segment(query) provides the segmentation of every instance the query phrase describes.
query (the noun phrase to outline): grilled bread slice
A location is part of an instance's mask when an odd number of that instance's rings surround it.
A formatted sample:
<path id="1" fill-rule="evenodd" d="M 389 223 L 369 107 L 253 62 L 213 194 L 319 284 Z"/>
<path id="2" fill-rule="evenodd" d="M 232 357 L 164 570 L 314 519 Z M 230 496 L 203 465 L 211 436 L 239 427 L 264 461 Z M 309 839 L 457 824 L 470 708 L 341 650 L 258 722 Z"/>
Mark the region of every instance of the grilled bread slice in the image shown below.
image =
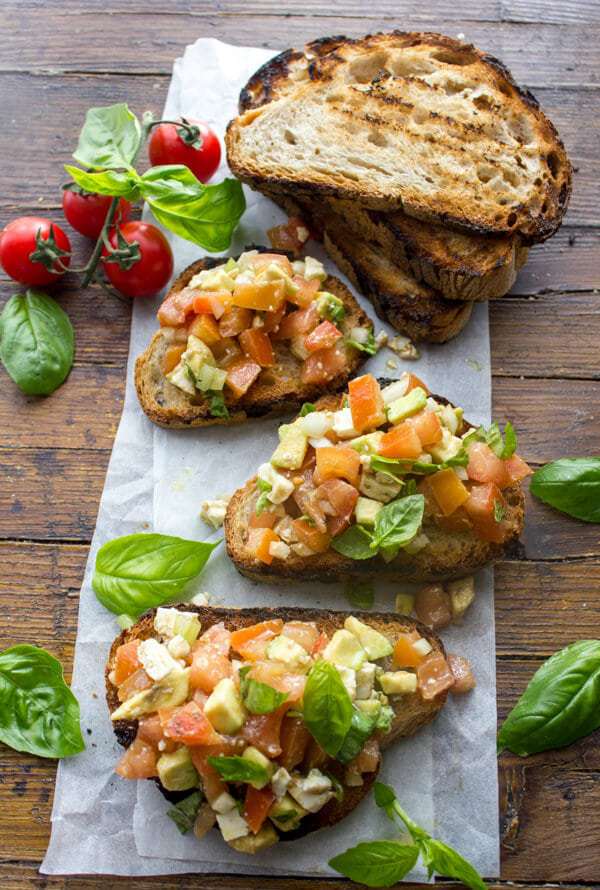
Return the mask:
<path id="1" fill-rule="evenodd" d="M 427 284 L 448 299 L 481 300 L 503 296 L 513 285 L 518 271 L 526 261 L 528 251 L 516 235 L 492 238 L 457 231 L 435 223 L 421 221 L 400 211 L 389 213 L 367 209 L 354 202 L 331 197 L 319 196 L 321 212 L 328 210 L 340 215 L 358 236 L 378 243 L 388 258 L 399 265 L 404 272 Z M 310 65 L 316 59 L 335 49 L 345 38 L 330 38 L 306 44 L 302 50 L 286 50 L 265 64 L 253 75 L 240 93 L 239 108 L 240 114 L 286 95 L 301 83 L 310 80 Z"/>
<path id="2" fill-rule="evenodd" d="M 179 429 L 220 424 L 230 425 L 250 418 L 280 413 L 317 398 L 325 391 L 339 391 L 365 361 L 365 354 L 349 347 L 346 371 L 333 379 L 325 386 L 306 385 L 299 382 L 301 363 L 283 343 L 273 343 L 277 364 L 269 373 L 264 371 L 256 382 L 242 398 L 234 400 L 225 393 L 225 402 L 229 410 L 229 418 L 218 418 L 211 415 L 208 401 L 200 392 L 195 396 L 189 395 L 171 383 L 165 376 L 162 365 L 164 355 L 174 341 L 174 328 L 161 328 L 156 333 L 144 353 L 135 361 L 135 384 L 140 404 L 150 420 L 162 427 Z M 371 322 L 363 312 L 350 292 L 339 279 L 329 275 L 322 287 L 339 297 L 346 307 L 346 315 L 341 327 L 345 334 L 357 326 L 371 326 Z M 222 263 L 223 258 L 198 260 L 186 268 L 173 283 L 167 296 L 186 287 L 198 272 Z"/>
<path id="3" fill-rule="evenodd" d="M 353 560 L 330 548 L 326 552 L 304 557 L 292 553 L 284 560 L 275 560 L 269 565 L 259 561 L 248 547 L 248 521 L 254 511 L 256 476 L 234 493 L 228 505 L 224 526 L 227 551 L 239 572 L 255 580 L 269 580 L 286 582 L 290 580 L 337 582 L 360 578 L 375 577 L 392 581 L 417 582 L 429 582 L 462 577 L 500 559 L 522 531 L 524 520 L 524 494 L 518 483 L 502 491 L 508 507 L 504 519 L 511 531 L 503 544 L 488 542 L 477 538 L 472 531 L 445 531 L 425 516 L 422 528 L 430 542 L 413 556 L 401 550 L 397 557 L 388 563 L 379 555 L 367 560 Z M 320 399 L 316 406 L 317 410 L 338 410 L 341 405 L 341 396 L 329 395 Z M 392 381 L 380 380 L 380 385 L 384 386 Z M 436 395 L 436 401 L 445 401 Z"/>
<path id="4" fill-rule="evenodd" d="M 343 627 L 348 613 L 325 610 L 294 608 L 256 608 L 230 609 L 193 606 L 187 603 L 180 606 L 182 610 L 196 612 L 201 622 L 203 632 L 213 625 L 222 622 L 232 631 L 272 618 L 280 618 L 284 621 L 312 621 L 329 634 Z M 395 741 L 412 735 L 435 718 L 445 703 L 446 692 L 430 701 L 425 701 L 417 693 L 389 699 L 395 713 L 390 731 L 379 735 L 380 746 L 383 750 Z M 305 816 L 297 830 L 279 834 L 279 840 L 293 840 L 316 830 L 334 825 L 351 812 L 369 792 L 378 775 L 376 771 L 363 774 L 364 785 L 358 786 L 345 786 L 343 800 L 332 799 L 318 813 Z M 384 613 L 352 612 L 356 617 L 393 641 L 400 634 L 416 629 L 430 644 L 435 652 L 446 654 L 441 640 L 427 627 L 408 617 Z M 120 704 L 116 688 L 109 678 L 115 664 L 116 652 L 119 646 L 136 639 L 143 640 L 155 635 L 153 624 L 155 609 L 144 615 L 136 624 L 121 633 L 112 644 L 105 672 L 106 695 L 109 712 L 113 713 Z M 135 739 L 138 720 L 117 720 L 112 723 L 118 742 L 127 748 Z M 164 796 L 175 803 L 191 792 L 172 792 L 165 789 L 158 779 L 154 779 Z M 327 770 L 343 783 L 344 767 L 332 759 Z M 251 839 L 241 839 L 247 843 L 235 847 L 241 851 L 252 853 Z"/>
<path id="5" fill-rule="evenodd" d="M 545 240 L 558 229 L 571 191 L 571 168 L 563 144 L 531 94 L 518 88 L 508 71 L 498 60 L 454 39 L 435 34 L 394 32 L 338 42 L 334 50 L 314 59 L 309 68 L 310 81 L 300 83 L 286 95 L 246 112 L 230 122 L 225 139 L 231 171 L 249 185 L 276 184 L 283 188 L 355 200 L 374 210 L 392 211 L 402 209 L 411 216 L 485 235 L 519 235 L 526 244 Z"/>

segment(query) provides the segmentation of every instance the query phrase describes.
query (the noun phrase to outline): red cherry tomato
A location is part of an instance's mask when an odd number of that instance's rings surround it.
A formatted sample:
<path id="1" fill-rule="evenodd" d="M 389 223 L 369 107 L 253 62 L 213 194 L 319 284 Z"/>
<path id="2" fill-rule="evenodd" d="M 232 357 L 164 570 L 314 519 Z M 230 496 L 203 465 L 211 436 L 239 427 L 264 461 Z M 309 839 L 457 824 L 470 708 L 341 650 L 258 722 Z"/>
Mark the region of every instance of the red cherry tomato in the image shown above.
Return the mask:
<path id="1" fill-rule="evenodd" d="M 133 221 L 119 227 L 119 231 L 128 244 L 138 243 L 141 257 L 128 269 L 121 268 L 118 262 L 107 262 L 105 258 L 110 254 L 105 246 L 102 253 L 104 270 L 111 283 L 124 294 L 131 297 L 142 297 L 154 295 L 166 285 L 173 272 L 173 256 L 169 243 L 159 229 L 148 223 Z M 118 248 L 117 231 L 112 231 L 109 237 L 109 241 L 113 248 Z"/>
<path id="2" fill-rule="evenodd" d="M 66 219 L 75 230 L 88 238 L 97 239 L 102 229 L 110 206 L 113 199 L 109 196 L 73 191 L 69 189 L 64 189 L 62 199 L 63 211 Z M 116 219 L 121 224 L 126 222 L 129 218 L 131 207 L 130 203 L 121 198 L 119 202 Z"/>
<path id="3" fill-rule="evenodd" d="M 173 164 L 179 164 L 187 166 L 199 181 L 206 182 L 214 175 L 219 166 L 221 155 L 221 149 L 219 141 L 216 135 L 208 125 L 200 121 L 192 120 L 185 118 L 186 122 L 198 128 L 199 134 L 196 144 L 186 144 L 185 138 L 182 138 L 182 128 L 174 124 L 160 124 L 152 130 L 148 148 L 150 161 L 153 166 Z"/>
<path id="4" fill-rule="evenodd" d="M 50 285 L 65 273 L 61 266 L 69 267 L 70 257 L 63 252 L 70 253 L 71 248 L 69 239 L 60 227 L 46 219 L 38 217 L 21 217 L 10 222 L 0 234 L 0 263 L 7 274 L 15 280 L 23 284 L 33 286 Z M 49 267 L 48 269 L 41 260 L 32 259 L 31 255 L 43 250 L 36 242 L 37 234 L 46 245 Z"/>

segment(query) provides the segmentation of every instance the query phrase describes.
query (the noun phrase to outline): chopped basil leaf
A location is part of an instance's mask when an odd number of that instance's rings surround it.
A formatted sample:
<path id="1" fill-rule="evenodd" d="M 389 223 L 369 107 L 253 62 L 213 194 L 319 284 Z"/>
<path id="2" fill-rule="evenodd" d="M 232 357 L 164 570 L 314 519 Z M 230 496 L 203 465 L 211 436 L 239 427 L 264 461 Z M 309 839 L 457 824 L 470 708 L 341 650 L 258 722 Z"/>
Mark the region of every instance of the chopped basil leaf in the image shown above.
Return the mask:
<path id="1" fill-rule="evenodd" d="M 369 355 L 375 355 L 378 351 L 379 347 L 373 333 L 370 331 L 365 341 L 361 342 L 351 338 L 346 339 L 347 344 Z"/>
<path id="2" fill-rule="evenodd" d="M 199 809 L 203 799 L 201 793 L 197 791 L 182 800 L 167 811 L 167 815 L 174 821 L 181 834 L 185 834 L 192 829 Z"/>
<path id="3" fill-rule="evenodd" d="M 220 756 L 208 757 L 207 761 L 219 774 L 226 782 L 244 782 L 248 783 L 253 782 L 266 784 L 269 778 L 269 774 L 265 768 L 241 756 L 231 755 L 233 756 Z"/>
<path id="4" fill-rule="evenodd" d="M 208 391 L 206 394 L 209 400 L 209 409 L 211 416 L 226 419 L 230 417 L 229 411 L 225 403 L 224 397 L 222 391 Z"/>
<path id="5" fill-rule="evenodd" d="M 288 697 L 288 693 L 280 692 L 267 684 L 255 680 L 246 676 L 252 667 L 247 666 L 240 669 L 239 673 L 240 677 L 240 688 L 243 701 L 246 707 L 250 713 L 262 715 L 270 713 L 274 711 L 286 701 Z"/>
<path id="6" fill-rule="evenodd" d="M 303 417 L 310 413 L 314 412 L 317 410 L 315 405 L 307 402 L 303 404 L 300 410 L 300 417 Z"/>

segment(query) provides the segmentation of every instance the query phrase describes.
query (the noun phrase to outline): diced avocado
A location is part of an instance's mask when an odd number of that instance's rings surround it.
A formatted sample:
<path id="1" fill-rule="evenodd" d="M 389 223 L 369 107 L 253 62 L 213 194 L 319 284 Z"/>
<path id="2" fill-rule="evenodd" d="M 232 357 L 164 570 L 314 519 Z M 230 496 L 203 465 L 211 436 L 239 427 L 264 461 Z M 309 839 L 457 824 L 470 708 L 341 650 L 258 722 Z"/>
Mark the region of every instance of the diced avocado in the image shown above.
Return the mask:
<path id="1" fill-rule="evenodd" d="M 376 517 L 384 505 L 379 501 L 364 497 L 359 496 L 356 503 L 355 510 L 356 521 L 359 525 L 374 526 Z"/>
<path id="2" fill-rule="evenodd" d="M 201 391 L 205 392 L 209 390 L 214 391 L 223 390 L 227 375 L 226 371 L 203 363 L 198 373 L 194 375 L 196 387 Z"/>
<path id="3" fill-rule="evenodd" d="M 268 815 L 270 820 L 275 824 L 277 828 L 283 832 L 291 831 L 297 828 L 300 821 L 307 813 L 289 794 L 285 794 L 280 800 L 276 800 L 272 805 Z"/>
<path id="4" fill-rule="evenodd" d="M 250 782 L 256 789 L 260 789 L 269 783 L 275 770 L 275 765 L 255 747 L 249 746 L 243 752 L 242 757 L 259 766 L 265 769 L 267 773 L 267 779 L 263 782 Z"/>
<path id="5" fill-rule="evenodd" d="M 391 424 L 396 424 L 424 409 L 427 403 L 427 393 L 420 387 L 416 387 L 406 395 L 393 401 L 387 408 L 388 418 Z"/>
<path id="6" fill-rule="evenodd" d="M 344 623 L 346 630 L 356 637 L 365 651 L 370 660 L 376 660 L 390 655 L 393 651 L 393 647 L 390 641 L 382 634 L 353 616 L 349 616 Z"/>
<path id="7" fill-rule="evenodd" d="M 453 435 L 448 429 L 442 428 L 442 438 L 440 442 L 434 445 L 429 447 L 429 451 L 433 459 L 440 463 L 456 456 L 463 446 L 462 438 Z"/>
<path id="8" fill-rule="evenodd" d="M 173 370 L 167 373 L 166 377 L 169 382 L 181 390 L 191 395 L 196 395 L 196 390 L 195 385 L 190 372 L 186 363 L 182 360 L 177 364 Z"/>
<path id="9" fill-rule="evenodd" d="M 358 670 L 367 658 L 366 652 L 355 634 L 347 630 L 336 630 L 323 652 L 323 658 L 335 664 Z"/>
<path id="10" fill-rule="evenodd" d="M 192 279 L 189 286 L 194 287 L 199 286 L 208 291 L 215 290 L 224 290 L 233 291 L 235 284 L 235 280 L 227 273 L 232 270 L 227 269 L 225 263 L 212 269 L 204 270 Z"/>
<path id="11" fill-rule="evenodd" d="M 199 786 L 199 776 L 193 764 L 188 747 L 182 747 L 173 752 L 162 754 L 156 765 L 159 779 L 164 787 L 169 791 L 183 791 Z"/>
<path id="12" fill-rule="evenodd" d="M 323 291 L 317 295 L 317 308 L 320 316 L 327 319 L 336 325 L 341 322 L 345 316 L 345 307 L 342 300 L 329 292 Z"/>
<path id="13" fill-rule="evenodd" d="M 193 335 L 189 335 L 186 350 L 182 356 L 182 361 L 188 366 L 195 378 L 198 375 L 203 365 L 215 366 L 215 359 L 209 347 L 199 338 Z"/>
<path id="14" fill-rule="evenodd" d="M 363 467 L 359 489 L 361 493 L 368 497 L 381 502 L 386 503 L 396 498 L 400 492 L 404 484 L 401 480 L 394 477 L 389 474 L 380 472 L 375 473 L 366 471 Z"/>
<path id="15" fill-rule="evenodd" d="M 230 257 L 227 261 L 224 268 L 226 272 L 231 272 L 235 269 L 237 269 L 237 264 L 236 260 L 232 257 Z"/>
<path id="16" fill-rule="evenodd" d="M 148 689 L 143 690 L 125 701 L 111 715 L 111 721 L 123 719 L 135 719 L 162 708 L 176 707 L 184 702 L 188 696 L 190 668 L 179 670 L 174 670 L 164 678 Z"/>
<path id="17" fill-rule="evenodd" d="M 170 639 L 176 636 L 182 636 L 191 646 L 198 637 L 201 629 L 201 623 L 196 613 L 183 611 L 173 608 L 159 607 L 154 618 L 154 626 L 156 631 L 163 637 Z"/>
<path id="18" fill-rule="evenodd" d="M 260 829 L 257 834 L 248 833 L 248 835 L 228 840 L 228 844 L 237 851 L 251 855 L 274 845 L 279 839 L 277 833 L 271 824 L 265 822 Z"/>
<path id="19" fill-rule="evenodd" d="M 462 421 L 463 409 L 459 408 L 455 408 L 450 405 L 436 403 L 434 409 L 442 425 L 448 429 L 452 434 L 456 435 Z"/>
<path id="20" fill-rule="evenodd" d="M 462 617 L 473 602 L 475 598 L 475 594 L 474 579 L 472 575 L 458 580 L 449 582 L 447 586 L 451 601 L 453 619 L 458 620 Z"/>
<path id="21" fill-rule="evenodd" d="M 382 707 L 381 701 L 377 698 L 371 698 L 373 699 L 359 700 L 355 701 L 354 705 L 361 711 L 370 717 L 377 717 Z"/>
<path id="22" fill-rule="evenodd" d="M 355 450 L 362 454 L 376 454 L 381 446 L 381 442 L 385 433 L 380 431 L 376 431 L 358 437 L 349 441 L 347 444 Z"/>
<path id="23" fill-rule="evenodd" d="M 380 675 L 378 679 L 381 687 L 384 692 L 389 695 L 414 693 L 417 689 L 417 678 L 416 674 L 405 671 L 398 671 L 394 672 L 386 672 Z"/>
<path id="24" fill-rule="evenodd" d="M 246 717 L 246 712 L 238 690 L 232 678 L 223 678 L 216 685 L 206 702 L 204 708 L 205 715 L 216 730 L 221 733 L 232 735 L 239 731 L 244 724 Z"/>
<path id="25" fill-rule="evenodd" d="M 299 469 L 303 463 L 307 448 L 307 436 L 297 422 L 290 424 L 284 424 L 280 426 L 278 431 L 280 440 L 279 444 L 271 458 L 271 463 L 273 466 L 287 469 Z"/>
<path id="26" fill-rule="evenodd" d="M 395 605 L 396 611 L 400 614 L 405 615 L 409 615 L 413 612 L 415 600 L 415 596 L 410 594 L 402 593 L 396 594 Z"/>

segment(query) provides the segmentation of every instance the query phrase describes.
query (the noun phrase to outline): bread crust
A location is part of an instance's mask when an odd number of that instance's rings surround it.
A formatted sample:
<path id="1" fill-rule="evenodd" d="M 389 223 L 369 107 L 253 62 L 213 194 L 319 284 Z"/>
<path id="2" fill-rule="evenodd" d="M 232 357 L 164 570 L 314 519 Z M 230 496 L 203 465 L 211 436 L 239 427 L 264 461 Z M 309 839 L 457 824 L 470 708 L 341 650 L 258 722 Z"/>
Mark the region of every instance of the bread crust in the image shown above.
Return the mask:
<path id="1" fill-rule="evenodd" d="M 252 77 L 241 95 L 241 106 L 250 109 L 228 125 L 226 145 L 230 165 L 235 174 L 252 186 L 270 185 L 292 191 L 299 187 L 321 200 L 325 196 L 356 200 L 374 210 L 388 211 L 401 210 L 416 218 L 483 235 L 520 235 L 524 243 L 543 241 L 558 229 L 571 193 L 572 169 L 563 145 L 552 123 L 545 116 L 531 93 L 518 87 L 508 70 L 497 59 L 469 45 L 439 34 L 395 31 L 356 39 L 334 38 L 320 46 L 308 44 L 304 51 L 289 50 L 272 60 Z M 268 113 L 293 93 L 295 106 L 312 91 L 334 84 L 340 71 L 343 76 L 371 57 L 373 71 L 366 81 L 362 80 L 375 108 L 379 102 L 412 108 L 402 97 L 405 85 L 419 81 L 425 91 L 437 88 L 419 78 L 419 68 L 411 78 L 410 69 L 403 75 L 401 63 L 386 70 L 387 53 L 412 55 L 425 49 L 452 85 L 452 72 L 460 72 L 491 91 L 491 98 L 477 110 L 477 123 L 449 116 L 445 109 L 448 103 L 441 99 L 436 110 L 429 110 L 424 102 L 425 120 L 433 126 L 446 114 L 446 136 L 452 132 L 473 154 L 473 163 L 478 163 L 474 143 L 487 123 L 492 127 L 504 117 L 514 124 L 512 137 L 525 152 L 535 135 L 537 152 L 548 168 L 541 171 L 534 189 L 528 184 L 528 200 L 514 203 L 500 214 L 483 178 L 480 189 L 490 200 L 478 202 L 461 187 L 461 201 L 447 201 L 446 189 L 428 190 L 390 183 L 384 187 L 357 179 L 330 175 L 318 165 L 307 163 L 299 173 L 271 158 L 269 169 L 243 152 L 241 132 L 264 114 Z M 341 116 L 348 112 L 366 128 L 373 120 L 374 112 L 363 112 L 358 100 L 349 103 L 347 92 L 338 108 Z M 502 145 L 505 155 L 510 144 L 499 137 L 489 137 L 491 145 Z M 396 96 L 394 83 L 404 84 Z M 515 163 L 519 153 L 513 152 Z"/>
<path id="2" fill-rule="evenodd" d="M 268 566 L 252 555 L 247 545 L 248 518 L 252 509 L 252 499 L 256 481 L 256 476 L 234 493 L 228 505 L 224 526 L 227 552 L 240 573 L 257 581 L 266 580 L 284 583 L 290 580 L 336 582 L 372 577 L 399 582 L 432 582 L 463 577 L 499 560 L 512 547 L 522 531 L 524 522 L 524 496 L 520 485 L 516 484 L 504 490 L 503 495 L 508 505 L 505 519 L 511 525 L 511 534 L 503 544 L 490 543 L 479 539 L 469 532 L 447 532 L 431 522 L 425 521 L 423 528 L 431 543 L 412 556 L 403 551 L 388 564 L 379 554 L 368 560 L 353 560 L 331 549 L 305 558 L 292 553 L 286 560 L 275 560 Z M 328 396 L 319 400 L 316 406 L 317 410 L 336 410 L 339 406 L 339 396 Z M 381 386 L 390 381 L 382 380 Z"/>
<path id="3" fill-rule="evenodd" d="M 273 343 L 278 366 L 268 375 L 264 373 L 242 398 L 236 401 L 225 398 L 230 414 L 230 418 L 214 418 L 210 413 L 208 400 L 199 393 L 194 398 L 177 388 L 167 380 L 162 369 L 162 357 L 172 343 L 173 331 L 169 328 L 160 328 L 154 335 L 147 349 L 136 360 L 134 378 L 138 398 L 145 413 L 152 422 L 164 428 L 181 429 L 215 425 L 230 425 L 242 422 L 249 418 L 277 415 L 301 406 L 303 402 L 316 400 L 326 391 L 340 391 L 368 357 L 363 353 L 349 347 L 346 372 L 338 375 L 325 385 L 304 385 L 299 382 L 301 363 L 283 343 Z M 346 316 L 341 326 L 344 334 L 357 326 L 372 328 L 372 324 L 351 293 L 339 279 L 329 275 L 322 287 L 340 298 L 346 307 Z M 224 258 L 199 260 L 186 268 L 173 283 L 167 296 L 184 288 L 198 272 L 222 263 Z M 261 251 L 282 252 L 260 247 Z"/>
<path id="4" fill-rule="evenodd" d="M 314 621 L 325 631 L 330 633 L 342 627 L 348 613 L 330 610 L 308 609 L 293 607 L 270 608 L 266 607 L 231 609 L 195 606 L 185 603 L 174 607 L 186 611 L 195 611 L 201 622 L 203 632 L 221 620 L 230 631 L 272 618 L 280 618 L 284 621 Z M 378 734 L 382 751 L 395 741 L 413 734 L 435 718 L 445 703 L 447 694 L 445 693 L 432 701 L 424 701 L 417 694 L 390 700 L 395 714 L 390 732 Z M 369 792 L 377 777 L 378 771 L 364 774 L 364 785 L 356 787 L 346 786 L 343 801 L 333 799 L 317 813 L 306 815 L 297 831 L 279 833 L 280 840 L 293 840 L 319 829 L 334 825 L 351 812 Z M 353 615 L 378 630 L 392 636 L 415 629 L 430 642 L 434 650 L 445 654 L 444 646 L 438 636 L 419 622 L 404 616 L 385 613 L 352 611 Z M 117 689 L 110 680 L 110 674 L 114 666 L 117 648 L 122 644 L 137 639 L 142 640 L 154 635 L 153 621 L 156 610 L 151 610 L 141 617 L 136 624 L 121 633 L 112 643 L 105 671 L 106 696 L 109 713 L 113 713 L 119 705 Z M 113 728 L 119 744 L 127 748 L 133 741 L 137 732 L 138 720 L 113 722 Z M 191 792 L 168 792 L 157 779 L 152 779 L 167 799 L 176 803 Z M 327 767 L 339 781 L 343 780 L 344 767 L 333 760 Z"/>

